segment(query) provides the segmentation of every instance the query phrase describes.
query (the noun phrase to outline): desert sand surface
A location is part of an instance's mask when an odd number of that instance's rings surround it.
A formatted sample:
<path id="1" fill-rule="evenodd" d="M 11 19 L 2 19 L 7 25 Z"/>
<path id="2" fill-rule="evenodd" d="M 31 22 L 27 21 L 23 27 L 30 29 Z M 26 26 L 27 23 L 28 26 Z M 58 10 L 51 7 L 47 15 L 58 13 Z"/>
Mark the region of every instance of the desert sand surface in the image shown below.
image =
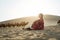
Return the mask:
<path id="1" fill-rule="evenodd" d="M 44 26 L 44 30 L 23 30 L 22 28 L 26 27 L 24 28 L 29 27 L 30 27 L 33 22 L 39 18 L 37 17 L 32 17 L 20 18 L 6 21 L 0 22 L 0 24 L 5 23 L 3 24 L 12 23 L 19 23 L 23 21 L 30 22 L 25 26 L 18 26 L 12 27 L 14 26 L 8 27 L 0 27 L 0 40 L 60 40 L 60 24 L 57 24 L 57 22 L 60 18 L 60 16 L 56 16 L 49 15 L 45 16 L 44 17 L 44 22 L 45 22 Z"/>
<path id="2" fill-rule="evenodd" d="M 4 27 L 6 28 L 2 27 L 0 29 L 0 40 L 60 40 L 60 25 L 55 25 L 53 26 L 48 26 L 44 28 L 46 29 L 42 30 L 24 30 L 20 27 L 15 26 L 17 27 Z"/>

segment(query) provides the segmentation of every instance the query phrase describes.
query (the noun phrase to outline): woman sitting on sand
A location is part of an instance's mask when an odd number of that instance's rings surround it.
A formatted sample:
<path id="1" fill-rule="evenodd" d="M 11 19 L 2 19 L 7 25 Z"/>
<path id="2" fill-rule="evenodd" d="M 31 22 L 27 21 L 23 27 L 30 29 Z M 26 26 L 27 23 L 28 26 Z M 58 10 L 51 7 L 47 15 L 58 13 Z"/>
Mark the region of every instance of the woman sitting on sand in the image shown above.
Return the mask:
<path id="1" fill-rule="evenodd" d="M 29 30 L 44 30 L 44 25 L 43 14 L 40 13 L 39 15 L 39 19 L 37 20 L 32 24 L 31 28 L 26 28 Z"/>

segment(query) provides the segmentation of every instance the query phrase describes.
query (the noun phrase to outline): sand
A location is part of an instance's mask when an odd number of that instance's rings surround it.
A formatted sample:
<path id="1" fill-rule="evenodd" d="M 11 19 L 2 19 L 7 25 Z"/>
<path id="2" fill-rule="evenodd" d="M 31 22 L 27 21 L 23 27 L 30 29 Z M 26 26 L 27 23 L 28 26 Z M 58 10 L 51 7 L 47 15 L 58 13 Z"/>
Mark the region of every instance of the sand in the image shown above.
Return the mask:
<path id="1" fill-rule="evenodd" d="M 22 30 L 22 28 L 20 27 L 16 27 L 18 26 L 14 27 L 4 27 L 6 28 L 2 27 L 0 29 L 0 40 L 60 40 L 60 26 L 56 25 L 57 26 L 48 26 L 44 28 L 46 29 L 42 30 Z"/>

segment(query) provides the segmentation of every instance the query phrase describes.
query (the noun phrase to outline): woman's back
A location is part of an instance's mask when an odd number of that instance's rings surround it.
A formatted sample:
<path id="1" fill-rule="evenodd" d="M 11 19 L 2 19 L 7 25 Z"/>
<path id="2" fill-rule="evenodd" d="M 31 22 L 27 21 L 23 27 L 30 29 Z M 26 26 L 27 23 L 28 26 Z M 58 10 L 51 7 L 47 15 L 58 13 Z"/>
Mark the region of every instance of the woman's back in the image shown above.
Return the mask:
<path id="1" fill-rule="evenodd" d="M 41 21 L 40 19 L 36 21 L 32 24 L 32 29 L 37 30 L 43 30 L 44 28 L 44 21 L 43 20 Z"/>

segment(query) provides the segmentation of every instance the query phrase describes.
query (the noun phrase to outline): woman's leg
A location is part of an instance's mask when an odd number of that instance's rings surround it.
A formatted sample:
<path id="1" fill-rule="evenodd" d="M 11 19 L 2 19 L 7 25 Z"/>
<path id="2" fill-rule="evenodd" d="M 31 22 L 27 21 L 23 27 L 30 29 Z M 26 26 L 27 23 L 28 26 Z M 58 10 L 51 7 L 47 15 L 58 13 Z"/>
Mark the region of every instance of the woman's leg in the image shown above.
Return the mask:
<path id="1" fill-rule="evenodd" d="M 25 28 L 28 30 L 33 30 L 30 28 Z"/>

